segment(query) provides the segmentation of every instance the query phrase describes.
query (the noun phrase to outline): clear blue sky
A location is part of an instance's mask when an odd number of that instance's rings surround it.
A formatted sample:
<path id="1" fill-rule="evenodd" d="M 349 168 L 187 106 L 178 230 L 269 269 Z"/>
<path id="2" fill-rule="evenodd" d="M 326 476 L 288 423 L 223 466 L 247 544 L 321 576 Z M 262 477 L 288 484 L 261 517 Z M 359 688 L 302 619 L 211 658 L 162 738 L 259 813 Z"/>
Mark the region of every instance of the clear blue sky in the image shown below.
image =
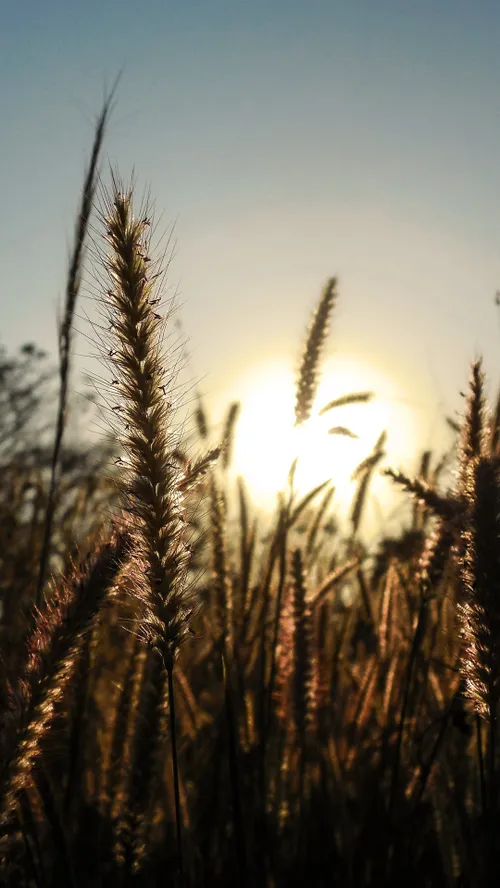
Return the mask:
<path id="1" fill-rule="evenodd" d="M 178 249 L 171 278 L 185 301 L 181 319 L 191 340 L 193 369 L 210 393 L 223 392 L 226 381 L 274 352 L 295 354 L 307 316 L 327 275 L 339 274 L 341 295 L 330 342 L 337 353 L 354 355 L 403 381 L 410 400 L 427 405 L 426 434 L 431 434 L 439 404 L 456 407 L 470 359 L 482 352 L 495 387 L 500 380 L 500 316 L 492 304 L 500 273 L 500 3 L 458 0 L 323 0 L 177 0 L 99 0 L 19 0 L 15 4 L 0 0 L 0 100 L 1 128 L 0 201 L 1 338 L 9 345 L 32 339 L 55 352 L 56 305 L 61 293 L 82 171 L 105 86 L 124 68 L 107 143 L 108 158 L 127 176 L 134 166 L 139 185 L 149 185 L 166 224 L 175 218 Z"/>

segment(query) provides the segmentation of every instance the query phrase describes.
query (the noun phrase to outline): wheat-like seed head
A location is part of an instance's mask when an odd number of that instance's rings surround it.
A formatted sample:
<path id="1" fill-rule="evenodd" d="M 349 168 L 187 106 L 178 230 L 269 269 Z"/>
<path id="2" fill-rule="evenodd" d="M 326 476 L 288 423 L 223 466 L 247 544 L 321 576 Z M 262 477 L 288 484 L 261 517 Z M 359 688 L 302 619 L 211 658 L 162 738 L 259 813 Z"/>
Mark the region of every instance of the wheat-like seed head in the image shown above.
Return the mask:
<path id="1" fill-rule="evenodd" d="M 469 514 L 463 533 L 463 550 L 460 564 L 462 581 L 465 589 L 466 600 L 460 607 L 465 648 L 463 654 L 462 667 L 467 693 L 479 714 L 491 719 L 496 718 L 500 693 L 500 482 L 498 461 L 493 458 L 476 457 L 469 460 L 464 478 L 465 490 L 469 506 Z"/>
<path id="2" fill-rule="evenodd" d="M 297 384 L 295 410 L 296 425 L 302 424 L 309 418 L 318 387 L 320 363 L 323 345 L 327 335 L 329 323 L 336 297 L 336 278 L 331 278 L 327 283 L 312 319 L 302 356 Z"/>
<path id="3" fill-rule="evenodd" d="M 138 554 L 134 569 L 135 589 L 142 608 L 141 630 L 148 643 L 159 651 L 165 660 L 172 661 L 188 629 L 194 603 L 186 582 L 189 554 L 186 538 L 183 498 L 184 471 L 172 455 L 178 442 L 174 426 L 173 400 L 177 369 L 167 369 L 162 348 L 163 320 L 158 308 L 161 298 L 157 288 L 163 272 L 150 260 L 151 226 L 147 207 L 135 218 L 132 207 L 132 189 L 122 190 L 114 177 L 112 194 L 105 196 L 104 217 L 108 250 L 103 259 L 111 283 L 105 294 L 105 305 L 110 323 L 110 342 L 109 357 L 114 377 L 111 386 L 117 400 L 113 409 L 121 425 L 120 439 L 126 460 L 121 478 L 122 494 L 128 510 L 134 517 Z"/>
<path id="4" fill-rule="evenodd" d="M 0 821 L 3 826 L 11 815 L 20 792 L 28 785 L 32 768 L 41 754 L 43 743 L 53 723 L 57 708 L 76 669 L 82 652 L 85 635 L 116 583 L 123 561 L 128 557 L 131 540 L 125 531 L 117 531 L 109 541 L 102 543 L 80 568 L 75 568 L 71 576 L 55 589 L 37 612 L 36 625 L 27 642 L 27 659 L 24 669 L 11 691 L 11 709 L 2 726 L 0 756 Z"/>
<path id="5" fill-rule="evenodd" d="M 444 496 L 440 494 L 430 485 L 418 478 L 412 479 L 401 472 L 390 469 L 386 469 L 384 473 L 423 503 L 444 521 L 451 523 L 459 523 L 463 517 L 466 507 L 462 499 L 454 496 L 448 495 Z"/>
<path id="6" fill-rule="evenodd" d="M 477 360 L 471 367 L 471 376 L 469 386 L 469 392 L 466 402 L 466 409 L 461 428 L 459 459 L 460 474 L 459 479 L 459 487 L 464 483 L 469 461 L 483 453 L 485 442 L 485 419 L 486 409 L 484 397 L 484 376 L 481 365 L 481 360 Z"/>
<path id="7" fill-rule="evenodd" d="M 228 571 L 225 532 L 225 507 L 216 481 L 213 476 L 210 480 L 210 516 L 212 543 L 213 602 L 213 615 L 215 643 L 217 648 L 223 646 L 227 655 L 232 653 L 233 635 L 233 593 L 232 584 Z"/>
<path id="8" fill-rule="evenodd" d="M 222 465 L 225 470 L 229 467 L 231 460 L 235 433 L 235 429 L 241 407 L 240 402 L 233 402 L 228 411 L 225 423 L 221 446 L 222 452 Z"/>
<path id="9" fill-rule="evenodd" d="M 292 608 L 293 634 L 293 663 L 292 690 L 293 710 L 296 729 L 300 738 L 304 741 L 306 731 L 312 727 L 315 720 L 317 699 L 316 695 L 317 687 L 317 668 L 312 615 L 307 592 L 307 583 L 302 554 L 300 548 L 293 551 L 291 572 L 292 588 L 291 604 Z"/>

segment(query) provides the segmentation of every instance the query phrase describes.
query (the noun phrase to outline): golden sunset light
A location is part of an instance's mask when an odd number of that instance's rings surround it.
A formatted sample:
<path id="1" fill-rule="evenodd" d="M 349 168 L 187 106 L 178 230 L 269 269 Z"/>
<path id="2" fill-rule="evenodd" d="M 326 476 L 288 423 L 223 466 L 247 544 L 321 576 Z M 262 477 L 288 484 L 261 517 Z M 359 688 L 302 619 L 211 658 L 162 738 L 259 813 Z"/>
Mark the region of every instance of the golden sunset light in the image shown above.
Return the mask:
<path id="1" fill-rule="evenodd" d="M 2 159 L 0 166 L 0 260 L 3 298 L 0 339 L 0 888 L 497 888 L 500 874 L 500 3 L 309 0 L 78 2 L 28 0 L 3 4 L 0 32 Z"/>
<path id="2" fill-rule="evenodd" d="M 310 419 L 302 426 L 296 427 L 294 418 L 295 380 L 293 369 L 286 361 L 263 364 L 235 383 L 228 394 L 228 398 L 240 391 L 242 407 L 236 430 L 232 467 L 232 474 L 243 476 L 255 503 L 265 509 L 274 507 L 277 493 L 285 488 L 289 468 L 297 457 L 294 487 L 298 495 L 303 495 L 322 482 L 331 479 L 337 504 L 346 507 L 351 499 L 355 485 L 352 479 L 352 472 L 370 453 L 383 430 L 390 430 L 387 453 L 397 466 L 413 446 L 418 418 L 414 410 L 402 402 L 396 383 L 387 375 L 370 366 L 338 358 L 325 361 L 324 370 Z M 336 407 L 320 416 L 320 411 L 332 400 L 356 392 L 373 392 L 373 397 L 366 403 L 357 403 Z M 386 506 L 394 495 L 387 481 L 375 475 L 372 482 L 372 496 Z"/>

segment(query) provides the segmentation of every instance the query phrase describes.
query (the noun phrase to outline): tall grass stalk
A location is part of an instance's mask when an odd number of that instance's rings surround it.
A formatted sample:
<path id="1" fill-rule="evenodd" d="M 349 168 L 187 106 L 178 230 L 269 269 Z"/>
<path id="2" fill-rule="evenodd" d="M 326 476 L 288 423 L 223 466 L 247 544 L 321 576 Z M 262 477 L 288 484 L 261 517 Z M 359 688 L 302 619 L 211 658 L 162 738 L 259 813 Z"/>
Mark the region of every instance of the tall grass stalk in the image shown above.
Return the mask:
<path id="1" fill-rule="evenodd" d="M 36 603 L 40 603 L 46 576 L 52 533 L 60 468 L 60 458 L 66 421 L 72 334 L 75 309 L 80 289 L 82 276 L 82 266 L 90 220 L 93 208 L 100 160 L 105 133 L 116 85 L 104 103 L 97 121 L 88 169 L 85 177 L 80 208 L 77 219 L 74 244 L 67 279 L 64 312 L 59 331 L 59 372 L 60 378 L 57 420 L 51 465 L 51 475 L 46 508 L 45 527 L 40 557 L 36 596 Z"/>
<path id="2" fill-rule="evenodd" d="M 57 708 L 75 672 L 84 646 L 85 636 L 112 590 L 130 547 L 129 534 L 118 530 L 109 542 L 104 542 L 81 569 L 76 569 L 72 575 L 58 586 L 37 612 L 36 626 L 27 642 L 28 655 L 23 671 L 11 691 L 12 710 L 2 737 L 0 780 L 0 824 L 4 827 L 16 806 L 20 792 L 29 784 L 32 769 L 42 753 L 43 744 L 56 715 Z"/>
<path id="3" fill-rule="evenodd" d="M 110 357 L 120 425 L 119 437 L 128 461 L 122 484 L 123 499 L 133 519 L 138 555 L 144 566 L 136 571 L 134 593 L 141 612 L 140 631 L 148 645 L 160 655 L 167 671 L 178 849 L 181 885 L 184 880 L 183 867 L 181 815 L 173 675 L 175 658 L 189 631 L 189 625 L 196 601 L 188 586 L 187 575 L 189 559 L 182 489 L 186 473 L 172 455 L 178 443 L 174 423 L 174 392 L 177 368 L 165 368 L 167 357 L 162 351 L 163 324 L 158 308 L 161 298 L 157 283 L 163 279 L 162 269 L 151 261 L 151 220 L 148 206 L 144 206 L 136 218 L 132 209 L 132 190 L 120 187 L 117 177 L 113 177 L 113 191 L 104 196 L 104 222 L 109 250 L 103 257 L 110 283 L 105 299 L 110 327 Z"/>

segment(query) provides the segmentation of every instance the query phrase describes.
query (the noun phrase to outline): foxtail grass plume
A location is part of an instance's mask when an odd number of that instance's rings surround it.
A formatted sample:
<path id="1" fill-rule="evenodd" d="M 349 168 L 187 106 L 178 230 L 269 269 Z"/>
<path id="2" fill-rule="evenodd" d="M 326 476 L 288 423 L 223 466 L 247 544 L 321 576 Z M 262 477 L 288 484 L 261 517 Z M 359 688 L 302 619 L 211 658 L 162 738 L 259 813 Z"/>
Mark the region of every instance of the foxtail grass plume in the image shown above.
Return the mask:
<path id="1" fill-rule="evenodd" d="M 36 626 L 27 641 L 27 660 L 20 676 L 11 689 L 11 708 L 2 726 L 0 750 L 0 821 L 3 826 L 13 813 L 20 792 L 29 785 L 31 772 L 42 752 L 44 742 L 53 724 L 57 709 L 75 672 L 83 649 L 85 636 L 115 586 L 123 562 L 128 558 L 131 542 L 127 531 L 114 531 L 110 540 L 102 543 L 80 569 L 76 568 L 51 594 L 37 611 Z"/>
<path id="2" fill-rule="evenodd" d="M 178 370 L 174 367 L 166 368 L 162 346 L 164 321 L 160 313 L 162 269 L 150 260 L 151 226 L 147 205 L 134 217 L 132 206 L 132 189 L 122 189 L 114 176 L 112 192 L 104 196 L 104 219 L 108 249 L 103 258 L 110 284 L 105 296 L 105 305 L 110 327 L 109 338 L 111 347 L 108 356 L 114 377 L 111 388 L 117 398 L 114 410 L 120 423 L 120 439 L 126 459 L 121 479 L 122 492 L 128 511 L 134 516 L 136 537 L 142 562 L 136 571 L 137 596 L 143 608 L 141 630 L 150 645 L 159 651 L 165 662 L 172 662 L 188 630 L 194 602 L 187 586 L 188 550 L 183 509 L 183 470 L 172 454 L 178 441 L 174 425 L 173 392 Z"/>
<path id="3" fill-rule="evenodd" d="M 486 409 L 484 395 L 484 377 L 481 367 L 481 359 L 472 364 L 470 381 L 465 413 L 461 427 L 459 456 L 460 474 L 467 473 L 467 468 L 470 462 L 474 457 L 478 457 L 484 452 L 485 444 L 485 420 Z M 465 478 L 460 477 L 459 483 L 465 483 Z"/>
<path id="4" fill-rule="evenodd" d="M 411 494 L 419 501 L 425 504 L 435 515 L 439 517 L 444 521 L 453 523 L 461 521 L 465 510 L 465 506 L 461 498 L 450 495 L 442 495 L 435 490 L 432 486 L 417 478 L 410 478 L 402 472 L 390 469 L 386 469 L 384 474 L 389 477 Z"/>
<path id="5" fill-rule="evenodd" d="M 374 397 L 374 393 L 370 391 L 366 391 L 362 392 L 355 392 L 340 396 L 325 405 L 319 412 L 320 416 L 333 409 L 354 404 L 368 403 Z"/>
<path id="6" fill-rule="evenodd" d="M 327 282 L 318 305 L 313 315 L 302 356 L 296 390 L 295 415 L 296 426 L 304 423 L 310 416 L 319 381 L 319 370 L 323 346 L 328 330 L 331 315 L 336 298 L 336 278 L 331 278 Z"/>
<path id="7" fill-rule="evenodd" d="M 474 457 L 469 463 L 464 479 L 466 483 L 465 493 L 469 507 L 468 519 L 463 534 L 463 552 L 461 560 L 461 575 L 466 598 L 461 607 L 464 647 L 462 665 L 467 694 L 472 701 L 477 712 L 491 721 L 496 719 L 500 694 L 500 484 L 498 460 L 485 457 Z"/>
<path id="8" fill-rule="evenodd" d="M 314 721 L 316 709 L 316 694 L 317 672 L 316 668 L 313 623 L 313 619 L 307 595 L 307 584 L 301 549 L 297 549 L 293 551 L 291 572 L 292 592 L 293 652 L 292 704 L 294 721 L 298 735 L 304 741 L 306 730 L 310 728 Z"/>
<path id="9" fill-rule="evenodd" d="M 224 648 L 226 655 L 232 655 L 233 627 L 233 591 L 227 563 L 225 531 L 225 506 L 215 478 L 212 476 L 210 480 L 210 511 L 212 543 L 211 549 L 212 555 L 213 595 L 213 616 L 215 644 L 218 649 Z"/>
<path id="10" fill-rule="evenodd" d="M 240 402 L 235 402 L 230 405 L 225 423 L 221 447 L 222 451 L 222 467 L 226 470 L 229 466 L 231 461 L 234 439 L 236 423 L 240 412 L 241 406 Z"/>

